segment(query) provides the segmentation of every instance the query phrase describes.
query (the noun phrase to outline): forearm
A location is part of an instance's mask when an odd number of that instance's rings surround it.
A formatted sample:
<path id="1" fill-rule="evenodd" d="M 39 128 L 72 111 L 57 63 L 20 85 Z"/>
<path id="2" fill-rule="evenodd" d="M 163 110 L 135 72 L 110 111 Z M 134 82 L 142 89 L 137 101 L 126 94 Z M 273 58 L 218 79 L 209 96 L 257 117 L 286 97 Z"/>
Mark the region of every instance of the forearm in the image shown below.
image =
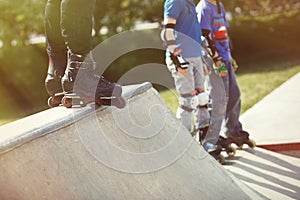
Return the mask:
<path id="1" fill-rule="evenodd" d="M 168 18 L 164 19 L 164 26 L 163 30 L 161 34 L 162 39 L 165 43 L 167 47 L 168 50 L 172 53 L 174 53 L 176 49 L 176 41 L 175 34 L 174 32 L 176 23 L 176 19 L 172 18 Z"/>

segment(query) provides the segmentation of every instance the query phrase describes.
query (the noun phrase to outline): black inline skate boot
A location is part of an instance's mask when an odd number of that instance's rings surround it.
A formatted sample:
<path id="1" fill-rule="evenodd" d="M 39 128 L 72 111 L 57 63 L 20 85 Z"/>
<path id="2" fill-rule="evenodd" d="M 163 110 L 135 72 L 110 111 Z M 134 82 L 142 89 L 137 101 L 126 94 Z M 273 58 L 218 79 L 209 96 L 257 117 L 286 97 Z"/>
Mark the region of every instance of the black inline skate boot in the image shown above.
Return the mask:
<path id="1" fill-rule="evenodd" d="M 220 136 L 217 143 L 219 145 L 223 148 L 222 149 L 223 151 L 224 149 L 229 157 L 233 157 L 235 155 L 236 151 L 236 149 L 235 148 L 230 145 L 232 144 L 228 141 L 229 140 L 225 138 L 221 136 Z"/>
<path id="2" fill-rule="evenodd" d="M 66 62 L 67 56 L 62 53 L 61 55 L 53 56 L 49 56 L 49 63 L 47 75 L 45 79 L 45 86 L 47 91 L 50 96 L 48 99 L 48 106 L 51 107 L 55 107 L 60 105 L 63 97 L 63 90 L 61 84 L 61 79 L 63 75 L 66 68 Z"/>
<path id="3" fill-rule="evenodd" d="M 69 53 L 68 63 L 67 68 L 63 77 L 61 81 L 63 89 L 65 95 L 62 100 L 63 105 L 68 108 L 69 108 L 75 105 L 85 106 L 87 103 L 94 102 L 99 105 L 113 105 L 119 108 L 123 108 L 125 105 L 125 100 L 121 97 L 122 93 L 122 87 L 118 84 L 109 82 L 102 76 L 96 74 L 95 69 L 96 64 L 93 59 L 91 54 L 85 55 L 80 55 Z"/>
<path id="4" fill-rule="evenodd" d="M 199 129 L 199 140 L 200 144 L 203 144 L 207 134 L 209 128 L 209 124 L 206 124 L 206 125 Z"/>
<path id="5" fill-rule="evenodd" d="M 245 131 L 240 131 L 240 132 L 233 134 L 230 135 L 227 140 L 228 140 L 228 143 L 232 143 L 236 144 L 239 148 L 243 148 L 241 147 L 245 144 L 247 144 L 250 148 L 254 148 L 256 145 L 255 141 L 249 138 L 249 133 Z"/>
<path id="6" fill-rule="evenodd" d="M 207 142 L 203 145 L 203 146 L 206 151 L 219 162 L 219 163 L 223 165 L 225 163 L 225 159 L 223 155 L 221 155 L 222 147 L 222 146 L 217 144 L 215 145 L 211 143 Z"/>
<path id="7" fill-rule="evenodd" d="M 225 163 L 225 159 L 223 155 L 221 155 L 222 147 L 220 144 L 214 144 L 210 142 L 207 142 L 205 139 L 207 135 L 207 133 L 209 129 L 209 124 L 208 124 L 203 127 L 199 129 L 199 141 L 200 143 L 209 154 L 217 160 L 220 164 L 224 164 Z"/>

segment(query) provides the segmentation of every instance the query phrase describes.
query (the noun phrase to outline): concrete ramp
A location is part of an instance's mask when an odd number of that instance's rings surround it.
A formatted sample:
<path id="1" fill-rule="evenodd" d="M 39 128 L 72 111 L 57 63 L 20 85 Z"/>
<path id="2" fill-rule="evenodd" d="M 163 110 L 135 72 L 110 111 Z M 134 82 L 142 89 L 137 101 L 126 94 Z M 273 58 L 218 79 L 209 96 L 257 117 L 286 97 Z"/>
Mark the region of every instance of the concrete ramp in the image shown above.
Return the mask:
<path id="1" fill-rule="evenodd" d="M 127 100 L 127 107 L 121 110 L 111 107 L 103 107 L 97 108 L 93 103 L 86 107 L 68 109 L 61 107 L 50 109 L 0 127 L 0 199 L 15 199 L 19 200 L 38 199 L 158 199 L 264 199 L 262 197 L 239 181 L 207 154 L 202 148 L 178 122 L 158 94 L 148 82 L 144 84 L 124 87 L 124 95 Z"/>

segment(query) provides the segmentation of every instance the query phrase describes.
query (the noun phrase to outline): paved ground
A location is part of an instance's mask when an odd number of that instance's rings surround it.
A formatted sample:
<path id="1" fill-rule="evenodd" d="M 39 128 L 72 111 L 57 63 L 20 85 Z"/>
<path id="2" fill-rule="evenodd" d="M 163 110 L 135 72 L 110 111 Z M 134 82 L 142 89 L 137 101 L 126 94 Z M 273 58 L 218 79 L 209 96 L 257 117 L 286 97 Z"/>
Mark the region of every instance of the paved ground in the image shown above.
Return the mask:
<path id="1" fill-rule="evenodd" d="M 254 149 L 238 150 L 235 157 L 231 158 L 227 158 L 227 163 L 223 166 L 236 177 L 244 183 L 261 194 L 270 199 L 277 200 L 300 199 L 300 159 L 276 153 L 259 148 Z"/>
<path id="2" fill-rule="evenodd" d="M 262 100 L 255 105 L 241 116 L 241 121 L 245 129 L 251 133 L 251 137 L 255 140 L 258 145 L 277 144 L 300 143 L 300 73 L 296 75 L 276 89 Z"/>
<path id="3" fill-rule="evenodd" d="M 299 151 L 300 137 L 300 72 L 271 93 L 241 116 L 241 121 L 245 129 L 251 133 L 251 138 L 255 140 L 257 144 L 265 147 L 279 149 L 294 149 L 294 151 L 286 151 L 284 153 L 296 156 L 300 155 Z M 227 164 L 223 166 L 250 187 L 271 199 L 300 199 L 300 159 L 276 153 L 259 148 L 252 149 L 238 150 L 236 156 L 231 159 L 227 159 Z"/>

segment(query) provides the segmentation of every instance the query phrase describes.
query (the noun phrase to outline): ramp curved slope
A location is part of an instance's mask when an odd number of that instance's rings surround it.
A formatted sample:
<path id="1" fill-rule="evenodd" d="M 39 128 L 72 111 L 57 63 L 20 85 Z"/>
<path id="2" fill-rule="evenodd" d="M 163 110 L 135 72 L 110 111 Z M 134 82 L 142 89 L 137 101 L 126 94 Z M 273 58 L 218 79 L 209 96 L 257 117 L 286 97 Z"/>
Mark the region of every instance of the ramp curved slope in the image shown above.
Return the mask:
<path id="1" fill-rule="evenodd" d="M 125 109 L 120 110 L 111 107 L 97 108 L 93 105 L 82 108 L 67 109 L 60 106 L 25 118 L 7 125 L 0 127 L 0 199 L 145 199 L 262 199 L 259 195 L 237 180 L 203 150 L 201 146 L 194 141 L 169 110 L 157 93 L 148 82 L 144 84 L 124 87 L 124 94 L 128 101 Z"/>

